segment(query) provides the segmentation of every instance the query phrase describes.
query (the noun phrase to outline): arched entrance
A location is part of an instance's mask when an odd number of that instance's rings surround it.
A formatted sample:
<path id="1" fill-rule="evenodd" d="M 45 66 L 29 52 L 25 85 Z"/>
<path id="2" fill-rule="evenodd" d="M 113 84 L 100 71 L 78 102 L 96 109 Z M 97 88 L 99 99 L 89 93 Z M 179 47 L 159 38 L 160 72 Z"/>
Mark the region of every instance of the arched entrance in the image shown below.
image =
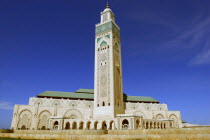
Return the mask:
<path id="1" fill-rule="evenodd" d="M 77 129 L 77 124 L 78 123 L 74 122 L 72 124 L 72 129 Z"/>
<path id="2" fill-rule="evenodd" d="M 58 130 L 58 123 L 59 125 L 58 121 L 55 121 L 53 125 L 53 129 L 56 130 Z"/>
<path id="3" fill-rule="evenodd" d="M 146 122 L 146 129 L 149 129 L 149 122 Z"/>
<path id="4" fill-rule="evenodd" d="M 140 121 L 138 120 L 136 120 L 136 129 L 140 129 Z"/>
<path id="5" fill-rule="evenodd" d="M 79 129 L 83 129 L 84 122 L 80 122 L 79 127 Z"/>
<path id="6" fill-rule="evenodd" d="M 87 128 L 89 131 L 90 127 L 91 122 L 87 122 Z"/>
<path id="7" fill-rule="evenodd" d="M 114 130 L 115 128 L 115 126 L 114 121 L 111 121 L 110 124 L 110 130 Z"/>
<path id="8" fill-rule="evenodd" d="M 70 123 L 68 121 L 65 126 L 65 129 L 70 129 Z"/>
<path id="9" fill-rule="evenodd" d="M 21 130 L 26 130 L 26 126 L 24 124 L 21 128 Z"/>
<path id="10" fill-rule="evenodd" d="M 46 130 L 46 127 L 44 126 L 42 126 L 41 130 Z"/>
<path id="11" fill-rule="evenodd" d="M 94 122 L 94 129 L 97 130 L 98 122 L 96 122 L 98 121 Z"/>
<path id="12" fill-rule="evenodd" d="M 107 130 L 107 126 L 105 121 L 103 121 L 102 124 L 102 128 L 100 129 L 104 130 Z"/>
<path id="13" fill-rule="evenodd" d="M 122 129 L 129 129 L 129 123 L 127 119 L 124 119 L 122 122 Z"/>

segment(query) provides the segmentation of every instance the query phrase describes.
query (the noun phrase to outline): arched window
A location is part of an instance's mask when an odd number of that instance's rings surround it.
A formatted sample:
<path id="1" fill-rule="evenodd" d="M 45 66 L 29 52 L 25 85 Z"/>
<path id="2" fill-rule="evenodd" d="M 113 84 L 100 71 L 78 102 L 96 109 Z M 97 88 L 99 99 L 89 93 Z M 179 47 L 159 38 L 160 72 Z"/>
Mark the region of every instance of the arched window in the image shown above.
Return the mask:
<path id="1" fill-rule="evenodd" d="M 105 102 L 104 103 L 103 101 L 102 106 L 105 106 Z"/>

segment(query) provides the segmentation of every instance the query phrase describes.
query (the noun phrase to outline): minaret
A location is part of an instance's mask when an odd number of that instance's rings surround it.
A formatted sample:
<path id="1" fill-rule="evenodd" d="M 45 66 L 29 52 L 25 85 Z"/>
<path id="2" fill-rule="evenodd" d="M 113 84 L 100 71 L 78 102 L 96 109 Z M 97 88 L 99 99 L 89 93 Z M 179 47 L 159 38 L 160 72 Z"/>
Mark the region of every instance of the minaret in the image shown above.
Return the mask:
<path id="1" fill-rule="evenodd" d="M 94 91 L 94 119 L 107 118 L 114 118 L 118 114 L 124 114 L 123 92 L 122 87 L 122 75 L 121 54 L 120 33 L 120 29 L 115 22 L 114 15 L 107 3 L 105 10 L 101 14 L 101 20 L 99 24 L 96 24 L 95 47 L 95 68 Z"/>

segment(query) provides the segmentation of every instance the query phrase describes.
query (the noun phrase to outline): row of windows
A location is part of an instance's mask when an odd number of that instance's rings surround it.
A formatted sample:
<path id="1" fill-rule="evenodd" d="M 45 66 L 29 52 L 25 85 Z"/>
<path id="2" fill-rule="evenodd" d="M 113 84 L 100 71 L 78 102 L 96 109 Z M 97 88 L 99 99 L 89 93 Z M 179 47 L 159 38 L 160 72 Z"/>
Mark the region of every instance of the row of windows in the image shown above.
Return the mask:
<path id="1" fill-rule="evenodd" d="M 100 51 L 105 50 L 109 48 L 109 44 L 108 46 L 100 49 L 99 47 L 98 50 L 99 52 L 100 50 L 102 50 Z"/>
<path id="2" fill-rule="evenodd" d="M 106 106 L 104 101 L 103 103 L 102 101 L 102 106 Z M 108 103 L 108 106 L 110 106 L 110 103 Z M 99 107 L 99 104 L 96 106 Z"/>
<path id="3" fill-rule="evenodd" d="M 102 102 L 102 106 L 106 106 L 105 102 Z M 108 103 L 108 106 L 110 106 L 110 103 Z M 119 101 L 118 104 L 115 105 L 118 105 L 119 108 Z M 99 107 L 99 104 L 96 106 Z"/>
<path id="4" fill-rule="evenodd" d="M 108 64 L 105 62 L 101 62 L 101 66 L 104 65 Z"/>

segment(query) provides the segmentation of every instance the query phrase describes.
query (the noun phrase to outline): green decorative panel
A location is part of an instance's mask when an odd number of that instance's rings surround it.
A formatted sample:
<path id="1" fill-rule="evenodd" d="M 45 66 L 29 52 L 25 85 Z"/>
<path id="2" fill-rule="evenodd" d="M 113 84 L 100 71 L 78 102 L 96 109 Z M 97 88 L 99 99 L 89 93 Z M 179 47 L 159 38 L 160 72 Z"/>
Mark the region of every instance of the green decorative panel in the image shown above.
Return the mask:
<path id="1" fill-rule="evenodd" d="M 97 44 L 98 42 L 98 41 L 103 37 L 99 37 L 98 39 L 97 37 Z"/>
<path id="2" fill-rule="evenodd" d="M 112 23 L 113 27 L 112 28 L 114 33 L 119 37 L 120 37 L 120 31 L 114 23 Z"/>
<path id="3" fill-rule="evenodd" d="M 101 46 L 105 44 L 106 46 L 107 44 L 107 42 L 103 41 L 102 42 L 100 45 Z"/>
<path id="4" fill-rule="evenodd" d="M 120 31 L 115 24 L 111 21 L 109 22 L 108 22 L 97 27 L 96 28 L 96 32 L 95 30 L 96 35 L 102 34 L 112 30 L 115 34 L 116 35 L 119 37 L 120 35 Z"/>
<path id="5" fill-rule="evenodd" d="M 109 34 L 104 37 L 106 37 L 110 39 L 110 34 Z"/>

